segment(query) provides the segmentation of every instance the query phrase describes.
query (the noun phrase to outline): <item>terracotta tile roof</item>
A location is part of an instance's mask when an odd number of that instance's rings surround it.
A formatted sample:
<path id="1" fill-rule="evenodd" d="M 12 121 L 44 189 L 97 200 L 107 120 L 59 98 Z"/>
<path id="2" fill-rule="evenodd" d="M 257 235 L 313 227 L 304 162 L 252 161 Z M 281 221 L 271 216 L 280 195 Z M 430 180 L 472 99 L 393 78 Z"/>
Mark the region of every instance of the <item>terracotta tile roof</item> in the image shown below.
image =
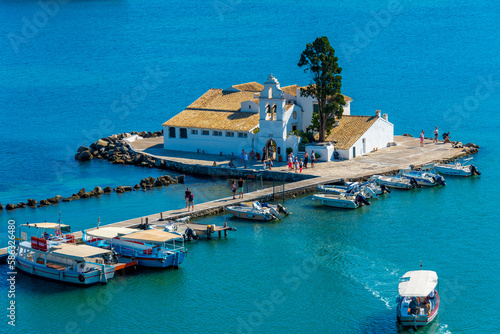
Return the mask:
<path id="1" fill-rule="evenodd" d="M 204 94 L 190 105 L 186 109 L 163 124 L 165 126 L 213 129 L 241 131 L 249 131 L 259 124 L 259 117 L 258 113 L 244 112 L 240 112 L 241 108 L 241 102 L 254 100 L 254 89 L 259 88 L 257 85 L 263 86 L 257 83 L 240 84 L 232 87 L 239 89 L 247 89 L 240 92 L 224 92 L 220 89 L 211 89 Z"/>
<path id="2" fill-rule="evenodd" d="M 248 83 L 234 85 L 231 87 L 238 89 L 242 91 L 258 92 L 260 93 L 264 88 L 265 87 L 261 84 L 256 82 L 250 82 Z"/>
<path id="3" fill-rule="evenodd" d="M 376 121 L 379 117 L 371 116 L 359 116 L 347 115 L 339 119 L 339 125 L 333 128 L 330 134 L 325 140 L 334 142 L 335 149 L 343 150 L 347 150 L 370 128 Z M 315 137 L 316 141 L 319 137 L 318 133 Z"/>
<path id="4" fill-rule="evenodd" d="M 242 131 L 242 132 L 249 131 L 259 124 L 259 113 L 224 111 L 218 111 L 198 109 L 187 109 L 162 124 L 165 126 L 181 127 L 207 129 L 221 130 Z"/>
<path id="5" fill-rule="evenodd" d="M 297 96 L 297 89 L 301 87 L 298 85 L 289 85 L 291 86 L 281 87 L 281 88 L 284 92 L 290 94 L 294 96 Z"/>

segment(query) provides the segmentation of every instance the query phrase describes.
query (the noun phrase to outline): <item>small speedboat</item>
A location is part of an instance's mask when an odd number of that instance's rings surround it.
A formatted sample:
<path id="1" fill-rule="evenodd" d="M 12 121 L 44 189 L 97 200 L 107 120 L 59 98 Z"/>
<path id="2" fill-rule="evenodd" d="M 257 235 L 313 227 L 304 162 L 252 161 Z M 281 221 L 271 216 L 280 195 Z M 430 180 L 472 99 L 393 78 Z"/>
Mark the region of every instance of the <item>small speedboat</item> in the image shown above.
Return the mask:
<path id="1" fill-rule="evenodd" d="M 355 209 L 363 205 L 370 205 L 370 204 L 363 195 L 359 194 L 353 195 L 343 193 L 339 194 L 317 194 L 313 195 L 312 199 L 320 201 L 321 205 L 328 206 L 339 208 Z"/>
<path id="2" fill-rule="evenodd" d="M 472 159 L 471 158 L 465 159 L 461 162 L 459 159 L 454 162 L 449 164 L 435 164 L 434 167 L 435 171 L 441 174 L 468 177 L 468 176 L 481 175 L 478 169 L 473 165 L 469 163 Z"/>
<path id="3" fill-rule="evenodd" d="M 418 170 L 413 169 L 413 166 L 410 166 L 410 169 L 404 169 L 400 171 L 400 175 L 404 178 L 411 179 L 415 179 L 418 185 L 423 186 L 433 186 L 440 185 L 445 186 L 446 184 L 444 177 L 440 175 L 432 173 L 426 170 L 433 167 L 429 167 Z"/>
<path id="4" fill-rule="evenodd" d="M 377 199 L 379 195 L 385 192 L 389 192 L 387 188 L 383 185 L 384 190 L 379 186 L 372 182 L 368 182 L 362 183 L 355 182 L 351 183 L 347 183 L 345 186 L 335 185 L 321 185 L 317 186 L 317 190 L 322 191 L 326 193 L 339 194 L 347 194 L 354 195 L 359 193 L 365 197 L 371 199 Z"/>
<path id="5" fill-rule="evenodd" d="M 382 187 L 382 185 L 389 188 L 403 189 L 407 190 L 412 189 L 418 186 L 417 181 L 413 178 L 407 179 L 409 178 L 405 178 L 398 176 L 390 176 L 374 175 L 369 179 Z"/>
<path id="6" fill-rule="evenodd" d="M 181 235 L 171 233 L 155 229 L 140 230 L 127 228 L 113 227 L 105 227 L 96 229 L 84 231 L 82 238 L 87 245 L 95 246 L 113 250 L 122 258 L 137 260 L 139 266 L 164 268 L 171 267 L 178 268 L 185 258 L 184 240 Z"/>
<path id="7" fill-rule="evenodd" d="M 233 206 L 229 206 L 225 209 L 234 215 L 234 217 L 253 220 L 262 221 L 262 222 L 269 221 L 275 219 L 281 219 L 288 214 L 287 210 L 280 204 L 275 206 L 266 203 L 254 202 L 250 205 L 242 203 L 239 205 Z"/>
<path id="8" fill-rule="evenodd" d="M 397 321 L 404 326 L 418 327 L 425 326 L 435 319 L 438 313 L 440 300 L 438 292 L 438 277 L 435 271 L 421 270 L 407 272 L 400 278 L 398 288 L 398 296 L 396 300 L 397 306 Z"/>

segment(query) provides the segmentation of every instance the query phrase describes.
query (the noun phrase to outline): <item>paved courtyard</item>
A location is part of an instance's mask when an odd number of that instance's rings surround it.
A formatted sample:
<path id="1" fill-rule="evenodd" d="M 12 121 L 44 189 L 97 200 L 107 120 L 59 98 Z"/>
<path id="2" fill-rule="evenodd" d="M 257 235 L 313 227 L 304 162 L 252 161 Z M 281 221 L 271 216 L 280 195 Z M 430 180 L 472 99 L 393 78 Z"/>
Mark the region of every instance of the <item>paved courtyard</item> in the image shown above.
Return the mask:
<path id="1" fill-rule="evenodd" d="M 344 178 L 348 178 L 387 172 L 394 170 L 405 168 L 412 164 L 418 166 L 441 160 L 452 158 L 461 154 L 464 149 L 452 148 L 451 144 L 442 142 L 434 143 L 430 140 L 424 140 L 424 147 L 420 147 L 418 138 L 395 136 L 395 141 L 397 145 L 360 156 L 350 160 L 327 162 L 317 162 L 314 168 L 303 169 L 303 174 Z M 163 159 L 180 162 L 188 164 L 213 166 L 214 160 L 219 167 L 228 167 L 231 158 L 238 169 L 245 168 L 239 156 L 215 155 L 167 150 L 163 149 L 163 137 L 141 139 L 130 143 L 135 150 L 150 154 Z M 256 159 L 250 159 L 247 169 L 263 170 L 265 165 Z M 275 161 L 272 170 L 288 172 L 287 163 Z"/>

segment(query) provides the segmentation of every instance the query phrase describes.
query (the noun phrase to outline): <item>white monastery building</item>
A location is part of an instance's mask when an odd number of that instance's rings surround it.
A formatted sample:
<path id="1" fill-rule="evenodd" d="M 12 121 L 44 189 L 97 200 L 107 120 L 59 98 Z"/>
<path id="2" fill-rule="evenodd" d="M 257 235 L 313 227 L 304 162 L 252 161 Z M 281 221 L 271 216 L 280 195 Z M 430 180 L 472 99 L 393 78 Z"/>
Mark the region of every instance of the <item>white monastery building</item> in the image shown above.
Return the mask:
<path id="1" fill-rule="evenodd" d="M 299 85 L 281 87 L 277 79 L 271 75 L 264 84 L 253 82 L 235 85 L 225 89 L 210 89 L 184 110 L 163 124 L 164 138 L 164 148 L 170 150 L 239 156 L 242 150 L 249 152 L 262 153 L 263 149 L 275 159 L 280 155 L 286 158 L 286 148 L 291 147 L 297 155 L 301 138 L 290 133 L 295 130 L 305 131 L 311 123 L 313 112 L 317 111 L 317 101 L 312 97 L 302 97 Z M 351 98 L 344 96 L 345 102 L 343 117 L 339 120 L 326 140 L 332 143 L 324 146 L 328 150 L 322 150 L 321 146 L 311 148 L 322 155 L 321 160 L 331 160 L 335 156 L 342 159 L 349 159 L 388 146 L 388 143 L 393 142 L 393 125 L 388 120 L 386 113 L 382 118 L 378 110 L 374 116 L 350 116 Z M 322 152 L 329 152 L 326 156 Z"/>

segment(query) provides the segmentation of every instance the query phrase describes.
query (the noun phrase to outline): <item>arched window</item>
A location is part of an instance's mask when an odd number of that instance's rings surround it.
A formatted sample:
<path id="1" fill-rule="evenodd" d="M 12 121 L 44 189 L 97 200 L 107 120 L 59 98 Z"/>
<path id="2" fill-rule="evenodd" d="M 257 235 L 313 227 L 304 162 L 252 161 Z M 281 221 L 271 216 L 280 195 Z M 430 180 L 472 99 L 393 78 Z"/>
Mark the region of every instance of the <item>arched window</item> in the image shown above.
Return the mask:
<path id="1" fill-rule="evenodd" d="M 269 87 L 268 92 L 268 98 L 271 99 L 272 99 L 272 87 Z"/>
<path id="2" fill-rule="evenodd" d="M 272 117 L 271 118 L 272 120 L 276 120 L 277 118 L 276 112 L 277 108 L 276 104 L 273 104 L 272 108 L 271 109 L 271 113 Z"/>

